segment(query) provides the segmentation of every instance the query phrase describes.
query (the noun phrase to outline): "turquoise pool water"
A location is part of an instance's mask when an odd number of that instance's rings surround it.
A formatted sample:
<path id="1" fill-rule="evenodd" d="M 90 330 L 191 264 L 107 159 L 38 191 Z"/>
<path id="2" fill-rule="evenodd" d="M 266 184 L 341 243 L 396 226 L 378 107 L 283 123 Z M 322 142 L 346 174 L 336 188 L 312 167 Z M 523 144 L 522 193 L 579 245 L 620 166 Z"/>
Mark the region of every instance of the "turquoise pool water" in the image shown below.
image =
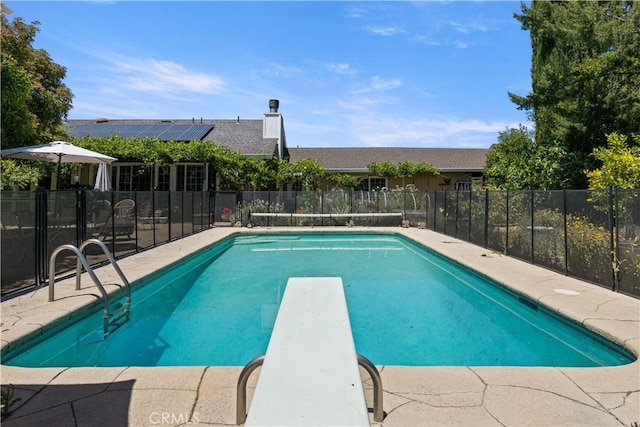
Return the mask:
<path id="1" fill-rule="evenodd" d="M 101 310 L 60 329 L 52 336 L 29 348 L 18 349 L 4 360 L 3 364 L 30 367 L 73 366 L 142 366 L 243 365 L 266 350 L 279 303 L 288 277 L 342 276 L 357 351 L 379 365 L 448 366 L 602 366 L 626 364 L 634 360 L 628 353 L 518 297 L 474 273 L 400 236 L 384 234 L 304 234 L 243 235 L 226 239 L 135 286 L 132 298 L 131 319 L 104 340 L 95 340 L 101 327 Z"/>

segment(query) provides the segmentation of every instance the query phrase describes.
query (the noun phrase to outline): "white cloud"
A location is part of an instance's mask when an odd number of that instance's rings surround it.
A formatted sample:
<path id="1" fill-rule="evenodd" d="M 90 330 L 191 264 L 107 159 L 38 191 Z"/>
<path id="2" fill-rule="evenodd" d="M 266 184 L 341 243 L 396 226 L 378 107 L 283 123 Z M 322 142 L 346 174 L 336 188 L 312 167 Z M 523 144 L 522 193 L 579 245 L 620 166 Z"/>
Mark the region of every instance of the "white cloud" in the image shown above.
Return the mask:
<path id="1" fill-rule="evenodd" d="M 397 34 L 406 33 L 406 31 L 400 28 L 393 26 L 376 26 L 373 25 L 365 27 L 365 30 L 379 36 L 393 36 Z"/>
<path id="2" fill-rule="evenodd" d="M 371 80 L 371 88 L 376 91 L 386 91 L 394 89 L 402 85 L 402 81 L 397 78 L 388 79 L 384 79 L 378 76 L 374 76 Z"/>
<path id="3" fill-rule="evenodd" d="M 419 43 L 428 45 L 437 46 L 441 45 L 442 43 L 438 41 L 433 39 L 432 37 L 424 35 L 421 35 L 414 37 L 414 40 Z"/>
<path id="4" fill-rule="evenodd" d="M 476 23 L 467 24 L 463 24 L 456 22 L 450 22 L 450 25 L 457 31 L 464 34 L 468 34 L 472 32 L 485 32 L 489 30 L 489 27 Z"/>
<path id="5" fill-rule="evenodd" d="M 402 85 L 402 80 L 398 78 L 393 78 L 385 79 L 378 76 L 373 76 L 367 83 L 361 84 L 359 86 L 352 90 L 352 93 L 359 94 L 375 92 L 384 92 L 392 90 L 397 88 Z"/>
<path id="6" fill-rule="evenodd" d="M 326 65 L 326 69 L 331 72 L 336 74 L 343 75 L 352 76 L 356 74 L 357 72 L 356 70 L 352 68 L 349 64 L 344 63 L 338 64 L 332 63 Z"/>
<path id="7" fill-rule="evenodd" d="M 363 17 L 366 12 L 365 9 L 358 7 L 351 7 L 353 8 L 349 8 L 346 12 L 346 16 L 349 18 L 359 18 Z"/>
<path id="8" fill-rule="evenodd" d="M 273 63 L 269 63 L 267 67 L 261 70 L 263 74 L 271 76 L 282 77 L 287 77 L 300 74 L 303 71 L 298 67 L 294 66 L 284 65 Z"/>
<path id="9" fill-rule="evenodd" d="M 469 44 L 463 41 L 459 40 L 456 40 L 452 42 L 452 43 L 454 47 L 460 49 L 464 49 L 469 47 Z"/>
<path id="10" fill-rule="evenodd" d="M 151 102 L 142 102 L 135 100 L 120 98 L 110 98 L 108 103 L 98 98 L 93 98 L 90 96 L 83 96 L 82 101 L 74 102 L 74 113 L 80 113 L 73 116 L 74 119 L 92 119 L 100 117 L 105 117 L 114 119 L 125 118 L 145 119 L 158 118 L 158 104 Z"/>
<path id="11" fill-rule="evenodd" d="M 191 108 L 200 108 L 205 97 L 213 95 L 220 95 L 226 92 L 228 84 L 224 79 L 216 75 L 192 69 L 178 62 L 148 58 L 138 58 L 101 51 L 97 52 L 84 52 L 94 58 L 85 72 L 81 74 L 73 89 L 75 96 L 73 104 L 74 118 L 81 116 L 85 118 L 99 117 L 122 118 L 157 118 L 161 115 L 167 115 L 169 105 L 178 106 L 185 111 Z"/>
<path id="12" fill-rule="evenodd" d="M 518 127 L 517 123 L 494 121 L 490 122 L 474 119 L 443 118 L 411 119 L 406 119 L 381 115 L 353 114 L 350 118 L 353 134 L 357 135 L 358 145 L 381 147 L 387 146 L 406 147 L 444 147 L 487 148 L 497 141 L 498 133 L 508 127 Z"/>
<path id="13" fill-rule="evenodd" d="M 113 61 L 114 72 L 120 76 L 113 79 L 128 89 L 142 92 L 153 93 L 157 95 L 169 97 L 186 93 L 209 94 L 218 93 L 225 89 L 227 83 L 219 77 L 204 73 L 190 70 L 180 64 L 170 61 L 150 59 L 141 60 L 133 58 L 119 58 Z"/>

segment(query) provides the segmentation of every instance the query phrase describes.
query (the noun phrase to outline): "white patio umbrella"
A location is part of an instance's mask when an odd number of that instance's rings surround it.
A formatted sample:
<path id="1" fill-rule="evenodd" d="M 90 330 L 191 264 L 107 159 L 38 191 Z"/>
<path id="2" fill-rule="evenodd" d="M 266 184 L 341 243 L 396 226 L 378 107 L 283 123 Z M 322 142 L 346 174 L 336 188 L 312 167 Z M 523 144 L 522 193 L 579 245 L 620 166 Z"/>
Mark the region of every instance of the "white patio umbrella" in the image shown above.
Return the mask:
<path id="1" fill-rule="evenodd" d="M 99 164 L 94 188 L 95 190 L 106 191 L 110 191 L 112 188 L 110 176 L 108 171 L 107 164 L 103 162 Z"/>
<path id="2" fill-rule="evenodd" d="M 0 152 L 0 157 L 9 158 L 46 161 L 57 163 L 57 176 L 59 179 L 60 173 L 60 163 L 110 163 L 118 159 L 106 155 L 76 146 L 68 142 L 62 141 L 54 141 L 46 144 L 20 147 L 2 150 Z"/>

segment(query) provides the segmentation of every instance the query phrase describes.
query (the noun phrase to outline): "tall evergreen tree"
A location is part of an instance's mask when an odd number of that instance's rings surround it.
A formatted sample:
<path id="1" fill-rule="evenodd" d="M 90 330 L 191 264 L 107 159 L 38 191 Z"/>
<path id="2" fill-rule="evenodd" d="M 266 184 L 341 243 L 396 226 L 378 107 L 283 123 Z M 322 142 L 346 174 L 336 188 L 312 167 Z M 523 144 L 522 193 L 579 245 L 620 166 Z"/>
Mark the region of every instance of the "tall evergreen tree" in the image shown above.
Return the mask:
<path id="1" fill-rule="evenodd" d="M 590 156 L 594 148 L 606 146 L 608 133 L 631 134 L 640 130 L 640 2 L 626 1 L 543 1 L 533 0 L 530 7 L 522 5 L 522 15 L 514 15 L 531 34 L 532 54 L 532 92 L 526 96 L 508 95 L 520 108 L 529 111 L 535 123 L 535 137 L 537 145 L 561 144 L 581 160 L 566 172 L 579 178 L 571 178 L 573 187 L 584 187 L 587 182 L 583 173 L 575 174 L 576 170 L 592 169 L 594 157 Z"/>

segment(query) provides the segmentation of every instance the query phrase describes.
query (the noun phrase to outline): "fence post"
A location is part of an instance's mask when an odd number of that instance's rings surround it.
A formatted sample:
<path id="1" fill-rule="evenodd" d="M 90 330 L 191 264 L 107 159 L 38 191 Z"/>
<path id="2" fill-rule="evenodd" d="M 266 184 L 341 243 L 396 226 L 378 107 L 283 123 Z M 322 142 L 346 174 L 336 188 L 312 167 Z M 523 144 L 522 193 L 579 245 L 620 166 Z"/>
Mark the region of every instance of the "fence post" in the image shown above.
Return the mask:
<path id="1" fill-rule="evenodd" d="M 204 224 L 204 195 L 209 193 L 207 193 L 206 190 L 200 192 L 200 213 L 199 211 L 200 217 L 200 222 L 199 226 L 198 231 L 201 231 L 205 229 Z M 238 213 L 239 212 L 236 212 L 236 217 Z M 237 209 L 237 204 L 236 207 Z"/>
<path id="2" fill-rule="evenodd" d="M 355 212 L 353 210 L 354 189 L 352 187 L 349 193 L 349 212 L 351 213 Z"/>
<path id="3" fill-rule="evenodd" d="M 167 197 L 168 199 L 168 221 L 167 219 L 168 227 L 168 241 L 171 241 L 172 231 L 171 233 L 172 225 L 172 216 L 171 195 L 171 191 L 168 191 Z"/>
<path id="4" fill-rule="evenodd" d="M 211 228 L 214 226 L 215 218 L 215 197 L 216 191 L 211 189 L 208 190 L 207 206 L 208 212 L 207 210 L 208 218 L 208 224 L 207 228 Z"/>
<path id="5" fill-rule="evenodd" d="M 614 216 L 615 232 L 615 272 L 615 291 L 619 293 L 620 287 L 620 279 L 619 275 L 620 259 L 620 243 L 619 238 L 620 222 L 620 209 L 619 200 L 620 202 L 619 188 L 615 186 L 615 196 L 614 200 L 615 206 Z"/>
<path id="6" fill-rule="evenodd" d="M 75 192 L 76 196 L 75 210 L 76 216 L 76 246 L 79 247 L 84 240 L 84 232 L 86 221 L 86 208 L 85 204 L 86 198 L 82 196 L 86 195 L 84 189 L 77 188 Z"/>
<path id="7" fill-rule="evenodd" d="M 407 193 L 406 186 L 403 189 L 403 220 L 405 220 L 407 219 L 406 214 L 407 210 L 406 197 L 406 191 Z"/>
<path id="8" fill-rule="evenodd" d="M 507 188 L 506 193 L 506 213 L 505 217 L 506 219 L 505 246 L 504 251 L 505 255 L 508 255 L 509 241 L 509 191 Z"/>
<path id="9" fill-rule="evenodd" d="M 180 238 L 184 236 L 184 221 L 185 201 L 185 196 L 186 190 L 181 191 L 181 210 L 180 208 L 181 216 L 181 234 Z"/>
<path id="10" fill-rule="evenodd" d="M 268 190 L 267 193 L 267 212 L 270 213 L 271 211 L 271 190 Z M 268 214 L 267 219 L 267 226 L 270 226 L 270 217 Z M 274 226 L 275 224 L 275 218 L 274 220 Z"/>
<path id="11" fill-rule="evenodd" d="M 35 245 L 36 251 L 35 262 L 36 284 L 38 286 L 45 282 L 48 277 L 47 264 L 47 240 L 48 242 L 47 230 L 48 226 L 47 221 L 47 190 L 39 187 L 36 191 L 36 216 Z"/>
<path id="12" fill-rule="evenodd" d="M 489 195 L 490 193 L 488 188 L 485 189 L 484 218 L 484 244 L 485 248 L 488 248 L 489 218 Z"/>
<path id="13" fill-rule="evenodd" d="M 434 201 L 433 206 L 434 204 L 433 217 L 433 230 L 436 231 L 437 231 L 437 194 L 438 194 L 437 190 L 434 190 Z"/>
<path id="14" fill-rule="evenodd" d="M 324 192 L 320 190 L 319 189 L 320 195 L 320 214 L 323 214 L 324 212 L 323 206 L 324 204 Z M 322 215 L 320 218 L 321 222 L 321 226 L 324 226 L 324 218 Z"/>
<path id="15" fill-rule="evenodd" d="M 429 191 L 425 191 L 425 224 L 425 228 L 428 228 L 428 219 L 430 204 L 430 198 L 428 192 Z"/>
<path id="16" fill-rule="evenodd" d="M 447 224 L 447 191 L 445 188 L 444 193 L 444 213 L 443 215 L 444 219 L 443 234 L 447 235 L 446 234 Z"/>
<path id="17" fill-rule="evenodd" d="M 609 212 L 610 238 L 610 250 L 612 282 L 612 291 L 617 291 L 617 279 L 616 264 L 617 258 L 614 233 L 616 233 L 617 228 L 616 219 L 616 215 L 613 208 L 618 206 L 614 206 L 614 189 L 611 185 L 608 190 Z"/>
<path id="18" fill-rule="evenodd" d="M 152 210 L 151 214 L 152 218 L 152 231 L 153 245 L 155 248 L 156 244 L 156 217 L 155 219 L 156 211 L 156 203 L 155 196 L 156 192 L 155 188 L 153 188 L 151 193 L 152 199 L 152 204 L 151 202 Z"/>
<path id="19" fill-rule="evenodd" d="M 459 210 L 459 188 L 457 188 L 455 194 L 456 199 L 455 206 L 455 218 L 454 233 L 454 237 L 458 239 L 458 230 Z"/>
<path id="20" fill-rule="evenodd" d="M 292 213 L 297 213 L 298 206 L 297 203 L 297 196 L 298 192 L 297 187 L 296 188 L 294 191 L 294 208 Z M 298 225 L 298 219 L 292 219 L 294 218 L 292 215 L 291 219 L 292 218 L 290 222 L 292 226 L 293 225 Z"/>
<path id="21" fill-rule="evenodd" d="M 567 212 L 567 190 L 563 188 L 563 210 L 564 232 L 564 257 L 565 261 L 564 263 L 565 275 L 568 275 L 568 253 L 569 255 L 568 247 L 568 243 Z"/>
<path id="22" fill-rule="evenodd" d="M 530 220 L 531 226 L 531 252 L 530 256 L 532 265 L 533 264 L 535 264 L 535 254 L 534 245 L 535 239 L 534 232 L 535 234 L 534 219 L 534 191 L 532 188 L 530 191 L 530 204 L 531 222 Z"/>
<path id="23" fill-rule="evenodd" d="M 471 225 L 472 221 L 472 191 L 470 187 L 469 189 L 468 204 L 468 236 L 467 241 L 471 243 L 472 227 Z"/>

